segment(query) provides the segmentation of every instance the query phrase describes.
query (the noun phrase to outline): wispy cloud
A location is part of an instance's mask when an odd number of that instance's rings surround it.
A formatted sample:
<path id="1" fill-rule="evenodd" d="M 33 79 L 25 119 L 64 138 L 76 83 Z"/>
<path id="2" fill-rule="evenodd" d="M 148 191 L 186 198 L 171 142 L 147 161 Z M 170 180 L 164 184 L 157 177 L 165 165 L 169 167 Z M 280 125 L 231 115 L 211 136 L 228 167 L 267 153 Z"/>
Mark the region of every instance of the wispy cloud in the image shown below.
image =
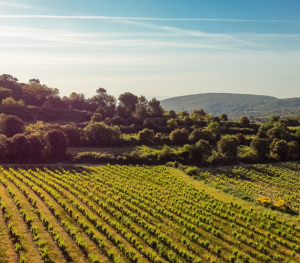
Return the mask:
<path id="1" fill-rule="evenodd" d="M 0 15 L 0 18 L 32 18 L 55 19 L 73 19 L 96 20 L 133 20 L 156 21 L 200 21 L 223 22 L 256 22 L 279 23 L 300 23 L 300 20 L 262 20 L 240 19 L 226 19 L 204 18 L 161 18 L 139 17 L 122 17 L 100 16 L 69 16 L 47 15 Z M 3 2 L 6 3 L 8 2 Z"/>
<path id="2" fill-rule="evenodd" d="M 145 28 L 144 31 L 124 32 L 96 32 L 80 32 L 57 29 L 52 29 L 8 26 L 0 26 L 0 36 L 1 40 L 0 47 L 8 49 L 29 48 L 68 48 L 81 49 L 83 48 L 96 50 L 103 47 L 118 50 L 117 47 L 130 49 L 134 47 L 143 48 L 149 52 L 148 48 L 165 49 L 172 48 L 196 51 L 197 50 L 237 50 L 282 50 L 283 48 L 287 50 L 299 50 L 300 38 L 300 34 L 268 34 L 238 33 L 225 34 L 205 32 L 198 30 L 180 29 L 180 28 L 139 21 L 117 21 L 120 23 L 127 23 Z M 150 32 L 146 31 L 147 28 L 155 30 Z"/>
<path id="3" fill-rule="evenodd" d="M 35 7 L 31 5 L 22 4 L 16 3 L 14 3 L 10 1 L 0 1 L 0 7 L 1 5 L 4 6 L 13 7 L 17 8 L 28 9 L 35 9 Z"/>
<path id="4" fill-rule="evenodd" d="M 156 35 L 150 39 L 149 38 L 154 32 L 141 32 L 143 34 L 130 36 L 131 32 L 109 34 L 100 32 L 101 33 L 81 33 L 58 30 L 28 28 L 16 27 L 4 27 L 0 27 L 0 35 L 2 39 L 0 47 L 5 48 L 36 48 L 57 47 L 88 48 L 111 47 L 135 47 L 170 48 L 207 49 L 215 49 L 226 50 L 234 48 L 232 38 L 223 36 L 224 40 L 212 41 L 213 38 L 220 39 L 222 35 L 214 34 L 207 34 L 201 31 L 192 33 L 188 32 L 188 30 L 184 30 L 168 27 L 157 26 L 156 29 L 171 32 L 168 34 L 162 33 L 158 39 Z M 15 39 L 16 37 L 18 40 L 16 43 Z M 160 32 L 154 34 L 159 35 Z M 173 38 L 169 38 L 170 34 Z"/>
<path id="5" fill-rule="evenodd" d="M 174 34 L 179 36 L 183 36 L 188 37 L 186 36 L 195 37 L 208 38 L 212 39 L 217 40 L 219 44 L 226 42 L 228 45 L 230 41 L 231 43 L 237 43 L 245 45 L 253 45 L 257 46 L 258 44 L 243 40 L 228 34 L 211 33 L 207 33 L 199 30 L 190 30 L 182 29 L 175 27 L 158 25 L 153 23 L 146 23 L 144 22 L 130 21 L 123 20 L 118 22 L 122 23 L 136 25 L 142 27 L 144 27 L 152 29 L 156 29 L 165 31 L 170 32 Z"/>

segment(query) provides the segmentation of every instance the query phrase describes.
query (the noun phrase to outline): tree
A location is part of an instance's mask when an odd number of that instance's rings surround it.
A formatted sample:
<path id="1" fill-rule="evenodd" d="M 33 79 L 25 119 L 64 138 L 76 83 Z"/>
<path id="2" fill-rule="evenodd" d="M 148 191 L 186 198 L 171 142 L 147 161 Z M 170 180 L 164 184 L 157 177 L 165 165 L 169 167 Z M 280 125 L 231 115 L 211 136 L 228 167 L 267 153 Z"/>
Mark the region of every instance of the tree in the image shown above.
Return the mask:
<path id="1" fill-rule="evenodd" d="M 120 101 L 120 105 L 122 106 L 131 113 L 134 111 L 139 101 L 137 96 L 129 92 L 124 92 L 126 93 L 121 94 L 118 99 Z"/>
<path id="2" fill-rule="evenodd" d="M 177 117 L 177 115 L 175 111 L 174 110 L 170 110 L 168 113 L 168 117 L 172 119 L 176 119 Z"/>
<path id="3" fill-rule="evenodd" d="M 268 137 L 265 131 L 261 129 L 259 129 L 257 134 L 256 137 L 259 138 L 264 139 L 268 139 Z"/>
<path id="4" fill-rule="evenodd" d="M 20 109 L 21 106 L 23 106 L 23 101 L 21 100 L 22 101 L 17 101 L 15 100 L 11 97 L 7 97 L 7 98 L 2 100 L 2 106 L 7 110 L 11 112 L 12 111 L 14 111 Z"/>
<path id="5" fill-rule="evenodd" d="M 27 154 L 28 142 L 26 136 L 23 134 L 15 134 L 13 137 L 9 138 L 8 142 L 7 143 L 7 150 L 8 156 L 7 156 L 9 160 L 14 160 L 14 162 L 16 162 L 23 163 L 27 161 Z"/>
<path id="6" fill-rule="evenodd" d="M 170 133 L 170 140 L 175 143 L 179 143 L 182 144 L 187 142 L 188 140 L 189 135 L 188 131 L 184 128 L 180 129 L 178 128 L 174 130 Z"/>
<path id="7" fill-rule="evenodd" d="M 6 149 L 7 151 L 7 142 L 8 138 L 5 135 L 1 134 L 0 135 L 0 161 L 6 160 L 5 159 L 7 154 Z"/>
<path id="8" fill-rule="evenodd" d="M 45 155 L 50 152 L 47 152 L 48 149 L 47 149 L 45 140 L 44 140 L 37 135 L 33 134 L 30 135 L 25 137 L 27 138 L 26 151 L 27 161 L 31 163 L 37 163 L 45 161 L 46 158 Z"/>
<path id="9" fill-rule="evenodd" d="M 29 83 L 31 85 L 40 85 L 40 80 L 38 79 L 33 79 L 35 78 L 31 79 L 30 78 Z"/>
<path id="10" fill-rule="evenodd" d="M 203 109 L 199 109 L 201 110 L 196 110 L 192 111 L 191 115 L 191 119 L 193 119 L 195 121 L 200 121 L 204 119 L 207 114 Z"/>
<path id="11" fill-rule="evenodd" d="M 290 150 L 289 146 L 286 141 L 282 140 L 274 139 L 277 140 L 273 143 L 272 148 L 272 154 L 273 156 L 278 156 L 280 161 L 288 161 L 290 157 Z M 276 157 L 274 158 L 278 159 Z"/>
<path id="12" fill-rule="evenodd" d="M 199 140 L 196 144 L 192 145 L 190 149 L 189 150 L 189 158 L 190 160 L 202 163 L 207 160 L 207 159 L 212 153 L 212 148 L 208 141 L 203 140 Z"/>
<path id="13" fill-rule="evenodd" d="M 193 124 L 193 120 L 188 116 L 186 116 L 183 120 L 185 124 L 185 126 L 192 126 Z"/>
<path id="14" fill-rule="evenodd" d="M 268 130 L 267 133 L 267 134 L 269 141 L 273 141 L 275 139 L 281 139 L 281 133 L 282 131 L 278 128 L 274 127 L 274 128 Z"/>
<path id="15" fill-rule="evenodd" d="M 223 121 L 228 121 L 228 115 L 224 113 L 222 113 L 220 117 L 220 120 Z"/>
<path id="16" fill-rule="evenodd" d="M 39 80 L 37 79 L 31 79 L 28 84 L 26 84 L 22 85 L 22 88 L 24 96 L 23 99 L 26 105 L 32 105 L 40 107 L 47 101 L 51 98 L 59 98 L 59 90 L 56 88 L 52 88 L 48 87 L 45 85 L 41 85 Z"/>
<path id="17" fill-rule="evenodd" d="M 143 127 L 155 130 L 157 127 L 157 126 L 153 119 L 145 119 L 143 123 Z"/>
<path id="18" fill-rule="evenodd" d="M 247 116 L 242 116 L 239 120 L 240 125 L 244 127 L 245 127 L 249 126 L 250 122 L 250 121 Z"/>
<path id="19" fill-rule="evenodd" d="M 115 144 L 120 138 L 120 128 L 117 126 L 109 126 L 102 122 L 91 122 L 83 129 L 84 135 L 89 145 L 94 147 L 103 146 L 107 146 Z"/>
<path id="20" fill-rule="evenodd" d="M 68 139 L 66 135 L 62 130 L 54 129 L 53 130 L 47 131 L 45 137 L 46 144 L 48 149 L 48 156 L 49 160 L 55 161 L 59 161 L 64 160 L 66 156 L 66 152 L 68 144 Z"/>
<path id="21" fill-rule="evenodd" d="M 13 95 L 13 94 L 12 90 L 2 87 L 0 87 L 0 102 L 2 102 L 2 100 L 6 99 L 6 98 L 14 96 Z"/>
<path id="22" fill-rule="evenodd" d="M 8 74 L 4 74 L 0 76 L 0 87 L 2 87 L 11 90 L 12 94 L 12 96 L 15 100 L 19 100 L 22 99 L 23 95 L 23 92 L 21 86 L 18 82 L 18 79 Z"/>
<path id="23" fill-rule="evenodd" d="M 120 126 L 124 124 L 124 123 L 123 119 L 119 116 L 114 116 L 111 121 L 113 125 L 115 125 Z"/>
<path id="24" fill-rule="evenodd" d="M 220 134 L 221 128 L 220 123 L 216 122 L 210 122 L 206 128 L 205 128 L 206 130 L 211 132 L 213 135 L 217 135 Z"/>
<path id="25" fill-rule="evenodd" d="M 300 146 L 298 142 L 296 141 L 292 141 L 288 143 L 289 148 L 290 152 L 290 157 L 291 155 L 292 160 L 297 160 L 299 159 L 300 151 Z"/>
<path id="26" fill-rule="evenodd" d="M 251 147 L 255 152 L 258 158 L 264 160 L 265 160 L 270 151 L 270 147 L 268 139 L 256 137 L 256 138 L 253 139 L 251 143 Z"/>
<path id="27" fill-rule="evenodd" d="M 235 139 L 236 137 L 236 141 L 237 141 L 239 145 L 245 145 L 246 141 L 246 140 L 245 136 L 241 133 L 237 133 L 239 134 L 236 134 Z"/>
<path id="28" fill-rule="evenodd" d="M 236 140 L 232 138 L 222 138 L 222 139 L 218 141 L 217 146 L 219 153 L 231 159 L 235 159 L 237 156 L 237 145 L 238 147 Z"/>
<path id="29" fill-rule="evenodd" d="M 69 105 L 69 108 L 74 109 L 80 110 L 84 110 L 88 108 L 88 104 L 86 98 L 85 100 L 85 95 L 82 93 L 80 93 L 72 92 L 69 97 L 68 101 Z"/>
<path id="30" fill-rule="evenodd" d="M 96 112 L 92 115 L 91 120 L 92 121 L 97 122 L 101 122 L 103 120 L 103 116 L 99 113 L 96 113 Z"/>
<path id="31" fill-rule="evenodd" d="M 190 114 L 185 110 L 184 110 L 180 112 L 177 112 L 177 115 L 179 119 L 183 119 L 188 116 L 190 116 Z"/>
<path id="32" fill-rule="evenodd" d="M 23 132 L 25 128 L 24 123 L 21 119 L 15 116 L 11 115 L 7 115 L 1 114 L 0 117 L 0 130 L 5 136 L 10 137 L 14 136 L 14 135 L 19 133 L 23 133 Z"/>
<path id="33" fill-rule="evenodd" d="M 189 137 L 189 140 L 194 143 L 195 143 L 200 140 L 205 138 L 205 136 L 202 129 L 200 128 L 196 129 L 194 129 L 191 133 Z"/>
<path id="34" fill-rule="evenodd" d="M 69 146 L 72 147 L 77 147 L 81 145 L 83 137 L 83 129 L 73 124 L 74 125 L 71 125 L 63 126 L 63 130 L 64 132 L 67 136 L 69 142 Z"/>
<path id="35" fill-rule="evenodd" d="M 114 96 L 108 94 L 105 88 L 98 88 L 96 92 L 98 94 L 87 100 L 88 106 L 90 111 L 97 112 L 101 113 L 102 114 L 104 118 L 110 117 L 111 118 L 115 115 L 116 111 L 116 100 Z"/>
<path id="36" fill-rule="evenodd" d="M 144 128 L 143 130 L 138 133 L 138 137 L 141 142 L 144 143 L 148 143 L 153 142 L 153 140 L 155 136 L 155 135 L 154 131 L 147 128 Z"/>
<path id="37" fill-rule="evenodd" d="M 167 125 L 169 128 L 173 128 L 173 129 L 177 127 L 178 125 L 177 121 L 176 120 L 172 118 L 173 119 L 171 119 L 167 121 Z"/>
<path id="38" fill-rule="evenodd" d="M 151 116 L 155 117 L 159 117 L 163 116 L 164 111 L 161 106 L 160 103 L 160 101 L 155 98 L 151 99 L 148 103 L 148 110 Z"/>
<path id="39" fill-rule="evenodd" d="M 271 124 L 275 124 L 274 123 L 279 121 L 280 120 L 280 116 L 278 115 L 272 115 L 269 119 L 269 123 Z"/>
<path id="40" fill-rule="evenodd" d="M 146 118 L 148 115 L 147 109 L 148 107 L 148 101 L 145 96 L 141 95 L 142 96 L 138 97 L 138 103 L 136 107 L 134 116 L 138 118 Z"/>

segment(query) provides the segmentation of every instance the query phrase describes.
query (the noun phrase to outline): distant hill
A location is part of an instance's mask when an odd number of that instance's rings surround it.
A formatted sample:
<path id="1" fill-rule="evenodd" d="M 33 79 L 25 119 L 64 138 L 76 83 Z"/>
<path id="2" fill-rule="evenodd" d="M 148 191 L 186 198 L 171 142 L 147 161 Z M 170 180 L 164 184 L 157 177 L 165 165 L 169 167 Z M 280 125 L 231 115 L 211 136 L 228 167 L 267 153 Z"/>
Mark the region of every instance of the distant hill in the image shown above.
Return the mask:
<path id="1" fill-rule="evenodd" d="M 179 111 L 186 110 L 190 112 L 196 109 L 204 109 L 205 111 L 214 115 L 219 115 L 223 113 L 226 113 L 230 119 L 236 119 L 244 115 L 258 119 L 263 119 L 273 115 L 287 116 L 288 115 L 300 115 L 300 98 L 279 99 L 271 96 L 255 95 L 243 94 L 221 93 L 207 93 L 205 94 L 198 94 L 175 97 L 163 100 L 161 102 L 162 107 L 166 110 L 171 110 Z"/>

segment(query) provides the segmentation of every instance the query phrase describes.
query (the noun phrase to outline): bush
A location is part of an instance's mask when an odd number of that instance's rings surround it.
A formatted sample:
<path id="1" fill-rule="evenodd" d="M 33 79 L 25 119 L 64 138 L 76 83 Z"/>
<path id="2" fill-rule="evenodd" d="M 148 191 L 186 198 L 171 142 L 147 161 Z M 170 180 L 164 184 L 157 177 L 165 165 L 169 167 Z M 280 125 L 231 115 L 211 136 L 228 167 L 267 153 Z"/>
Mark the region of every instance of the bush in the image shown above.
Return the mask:
<path id="1" fill-rule="evenodd" d="M 240 125 L 245 127 L 249 126 L 250 122 L 250 121 L 247 116 L 244 116 L 240 118 L 239 121 Z"/>
<path id="2" fill-rule="evenodd" d="M 231 138 L 222 138 L 222 139 L 218 141 L 217 145 L 219 153 L 231 159 L 236 159 L 237 153 L 237 143 L 235 139 Z"/>
<path id="3" fill-rule="evenodd" d="M 200 140 L 203 139 L 205 139 L 205 135 L 202 129 L 200 128 L 198 129 L 194 129 L 191 133 L 189 137 L 189 140 L 194 143 L 195 143 Z"/>
<path id="4" fill-rule="evenodd" d="M 185 169 L 186 174 L 190 176 L 197 176 L 199 172 L 199 169 L 197 167 L 193 166 L 191 167 L 187 167 L 189 168 Z"/>
<path id="5" fill-rule="evenodd" d="M 107 146 L 116 144 L 120 139 L 120 131 L 119 127 L 115 126 L 111 127 L 102 122 L 91 122 L 82 130 L 84 131 L 84 135 L 89 145 L 94 147 L 97 146 Z"/>
<path id="6" fill-rule="evenodd" d="M 251 147 L 255 152 L 258 158 L 261 159 L 265 160 L 267 156 L 268 152 L 269 154 L 270 148 L 269 141 L 266 139 L 259 138 L 255 138 L 251 143 Z"/>
<path id="7" fill-rule="evenodd" d="M 237 141 L 239 145 L 245 145 L 246 144 L 246 140 L 245 136 L 241 133 L 237 133 L 239 134 L 235 134 L 237 135 L 235 136 L 236 140 Z"/>
<path id="8" fill-rule="evenodd" d="M 275 139 L 272 143 L 272 155 L 274 156 L 278 156 L 281 161 L 288 161 L 290 157 L 290 150 L 289 146 L 286 141 L 282 140 Z"/>
<path id="9" fill-rule="evenodd" d="M 138 137 L 139 139 L 142 143 L 146 143 L 153 142 L 153 140 L 155 136 L 155 135 L 154 131 L 147 128 L 144 129 L 138 133 Z"/>
<path id="10" fill-rule="evenodd" d="M 268 207 L 272 205 L 271 200 L 269 197 L 263 197 L 256 199 L 256 201 L 257 203 L 262 205 Z"/>
<path id="11" fill-rule="evenodd" d="M 91 121 L 96 122 L 100 122 L 104 119 L 103 118 L 102 114 L 98 113 L 94 113 L 91 118 Z"/>
<path id="12" fill-rule="evenodd" d="M 65 159 L 66 157 L 66 152 L 68 144 L 68 139 L 66 135 L 63 131 L 55 129 L 48 131 L 45 136 L 46 144 L 49 151 L 48 154 L 49 160 L 56 161 L 60 161 Z"/>
<path id="13" fill-rule="evenodd" d="M 11 115 L 0 114 L 0 131 L 5 135 L 8 137 L 11 137 L 19 133 L 23 133 L 24 129 L 25 129 L 24 122 L 19 118 L 15 116 Z"/>
<path id="14" fill-rule="evenodd" d="M 83 132 L 82 128 L 80 128 L 74 125 L 66 125 L 68 126 L 64 126 L 63 129 L 64 132 L 67 136 L 69 142 L 69 146 L 72 147 L 76 147 L 81 146 L 83 137 Z"/>
<path id="15" fill-rule="evenodd" d="M 167 126 L 174 129 L 175 128 L 179 125 L 178 124 L 176 120 L 172 118 L 173 119 L 168 120 L 167 122 Z"/>
<path id="16" fill-rule="evenodd" d="M 174 130 L 170 133 L 170 140 L 175 143 L 182 144 L 186 143 L 188 140 L 189 135 L 188 131 L 184 128 L 180 129 L 178 128 Z"/>

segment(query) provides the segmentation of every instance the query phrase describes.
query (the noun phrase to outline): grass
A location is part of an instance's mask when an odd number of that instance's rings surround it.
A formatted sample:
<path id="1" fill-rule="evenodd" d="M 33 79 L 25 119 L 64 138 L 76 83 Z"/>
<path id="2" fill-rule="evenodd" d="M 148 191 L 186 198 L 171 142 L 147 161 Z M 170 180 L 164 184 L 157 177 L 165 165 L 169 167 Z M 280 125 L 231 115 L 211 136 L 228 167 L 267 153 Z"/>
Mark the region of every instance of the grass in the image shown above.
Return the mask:
<path id="1" fill-rule="evenodd" d="M 298 215 L 293 215 L 279 211 L 273 210 L 271 208 L 263 207 L 254 202 L 259 197 L 266 196 L 262 193 L 255 193 L 250 194 L 242 190 L 236 188 L 232 186 L 230 187 L 223 185 L 219 183 L 214 183 L 213 181 L 201 180 L 194 179 L 186 174 L 182 171 L 174 168 L 168 168 L 175 174 L 182 177 L 188 182 L 192 183 L 201 189 L 205 189 L 205 191 L 213 196 L 217 199 L 221 201 L 228 202 L 235 202 L 239 204 L 243 207 L 252 207 L 257 213 L 266 211 L 274 214 L 278 217 L 282 218 L 282 220 L 286 220 L 287 222 L 299 224 Z M 269 188 L 265 188 L 263 192 L 267 192 L 273 196 L 273 200 L 275 200 L 275 190 L 273 186 Z M 220 173 L 219 169 L 212 171 L 210 171 L 212 175 Z M 229 167 L 221 170 L 226 170 L 229 172 L 234 169 Z M 277 165 L 270 165 L 271 167 Z M 249 166 L 251 170 L 252 166 Z"/>

